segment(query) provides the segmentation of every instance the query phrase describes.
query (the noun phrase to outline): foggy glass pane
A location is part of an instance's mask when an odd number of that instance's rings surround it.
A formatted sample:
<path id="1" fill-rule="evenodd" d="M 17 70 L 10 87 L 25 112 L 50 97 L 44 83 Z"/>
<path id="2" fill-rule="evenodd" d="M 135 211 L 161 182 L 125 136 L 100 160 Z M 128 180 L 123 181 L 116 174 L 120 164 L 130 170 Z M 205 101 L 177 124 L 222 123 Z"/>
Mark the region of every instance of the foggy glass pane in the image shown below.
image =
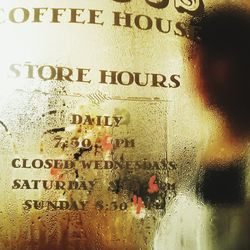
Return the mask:
<path id="1" fill-rule="evenodd" d="M 250 218 L 249 213 L 249 90 L 250 14 L 249 3 L 242 1 L 186 0 L 140 0 L 67 1 L 43 0 L 30 1 L 4 0 L 0 7 L 0 26 L 1 30 L 0 89 L 0 249 L 41 250 L 61 249 L 74 250 L 107 250 L 111 249 L 144 250 L 246 250 L 250 248 L 249 235 Z"/>

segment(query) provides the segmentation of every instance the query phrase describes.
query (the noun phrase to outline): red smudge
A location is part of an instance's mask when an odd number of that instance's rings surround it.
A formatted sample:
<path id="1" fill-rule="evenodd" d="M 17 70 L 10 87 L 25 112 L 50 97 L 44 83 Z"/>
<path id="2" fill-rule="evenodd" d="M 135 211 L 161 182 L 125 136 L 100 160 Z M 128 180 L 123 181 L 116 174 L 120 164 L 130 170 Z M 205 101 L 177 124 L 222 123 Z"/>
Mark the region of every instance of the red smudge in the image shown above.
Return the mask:
<path id="1" fill-rule="evenodd" d="M 62 179 L 63 177 L 62 170 L 57 168 L 52 167 L 50 170 L 50 174 L 57 179 Z"/>
<path id="2" fill-rule="evenodd" d="M 151 178 L 150 176 L 149 185 L 148 192 L 150 193 L 154 193 L 159 191 L 158 185 L 154 183 L 156 178 L 156 176 L 152 176 Z"/>
<path id="3" fill-rule="evenodd" d="M 104 136 L 101 141 L 102 147 L 104 151 L 107 151 L 112 150 L 113 146 L 111 142 L 110 141 L 112 140 L 109 140 L 113 137 L 112 136 L 108 134 Z"/>
<path id="4" fill-rule="evenodd" d="M 137 200 L 137 196 L 135 194 L 133 197 L 133 201 L 134 205 L 136 208 L 136 214 L 140 214 L 142 207 L 143 209 L 143 204 L 141 196 L 140 198 L 139 196 Z"/>

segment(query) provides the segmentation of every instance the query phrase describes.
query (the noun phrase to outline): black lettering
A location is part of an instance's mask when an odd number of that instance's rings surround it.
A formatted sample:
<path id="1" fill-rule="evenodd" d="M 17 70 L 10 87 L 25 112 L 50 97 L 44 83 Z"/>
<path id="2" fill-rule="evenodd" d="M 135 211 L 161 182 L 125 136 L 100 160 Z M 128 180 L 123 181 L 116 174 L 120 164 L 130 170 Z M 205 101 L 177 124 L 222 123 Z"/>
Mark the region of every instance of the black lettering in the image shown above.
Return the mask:
<path id="1" fill-rule="evenodd" d="M 135 17 L 135 21 L 134 19 L 136 27 L 142 30 L 147 30 L 152 29 L 153 23 L 153 22 L 149 16 L 143 15 L 138 15 Z M 145 26 L 143 26 L 141 20 L 142 20 L 145 19 Z"/>
<path id="2" fill-rule="evenodd" d="M 45 12 L 49 9 L 47 8 L 34 8 L 34 18 L 33 22 L 41 22 L 41 21 L 40 17 L 43 16 L 44 16 Z M 43 12 L 40 11 L 44 10 L 43 11 Z"/>
<path id="3" fill-rule="evenodd" d="M 126 16 L 121 16 L 122 13 L 120 12 L 113 12 L 114 14 L 114 24 L 112 25 L 117 26 L 122 26 L 121 21 L 121 20 L 125 20 L 125 24 L 123 24 L 123 26 L 128 27 L 132 27 L 131 22 L 131 18 L 132 14 L 128 13 L 125 13 L 124 11 L 124 15 Z"/>
<path id="4" fill-rule="evenodd" d="M 43 161 L 40 159 L 34 159 L 32 162 L 32 167 L 38 169 L 42 168 L 43 166 Z M 38 166 L 37 164 L 38 162 Z"/>
<path id="5" fill-rule="evenodd" d="M 103 83 L 108 84 L 107 77 L 111 78 L 111 82 L 108 83 L 112 84 L 117 84 L 116 75 L 117 75 L 117 71 L 110 71 L 111 75 L 108 75 L 108 71 L 106 70 L 100 70 L 101 74 L 101 79 L 100 83 Z"/>
<path id="6" fill-rule="evenodd" d="M 10 66 L 10 70 L 16 75 L 14 75 L 16 78 L 20 76 L 21 74 L 20 70 L 16 67 L 20 67 L 22 65 L 18 64 L 13 64 L 11 65 Z"/>
<path id="7" fill-rule="evenodd" d="M 20 189 L 21 185 L 20 182 L 22 181 L 19 179 L 17 179 L 13 181 L 13 184 L 12 189 Z"/>
<path id="8" fill-rule="evenodd" d="M 13 159 L 12 162 L 12 167 L 16 168 L 20 168 L 21 166 L 19 163 L 17 166 L 17 161 L 20 161 L 20 159 Z"/>
<path id="9" fill-rule="evenodd" d="M 117 76 L 117 79 L 120 84 L 123 85 L 127 86 L 132 84 L 134 81 L 134 77 L 132 73 L 127 71 L 121 71 L 123 72 L 119 72 Z M 126 78 L 124 80 L 124 74 Z M 127 74 L 127 78 L 126 76 Z"/>
<path id="10" fill-rule="evenodd" d="M 58 19 L 60 15 L 61 17 L 66 10 L 65 8 L 52 8 L 52 19 L 51 23 L 59 23 L 60 21 Z"/>
<path id="11" fill-rule="evenodd" d="M 181 22 L 177 22 L 175 26 L 176 26 L 177 31 L 174 31 L 174 33 L 175 35 L 183 37 L 187 35 L 186 33 L 186 29 L 185 24 Z"/>
<path id="12" fill-rule="evenodd" d="M 158 9 L 162 9 L 168 6 L 169 2 L 169 0 L 165 0 L 153 2 L 149 0 L 146 0 L 146 4 L 147 2 L 150 6 Z"/>
<path id="13" fill-rule="evenodd" d="M 71 13 L 71 18 L 70 23 L 78 23 L 83 24 L 86 22 L 84 21 L 77 21 L 77 17 L 81 16 L 81 14 L 86 10 L 82 9 L 70 9 Z M 82 13 L 79 13 L 80 12 Z"/>
<path id="14" fill-rule="evenodd" d="M 75 114 L 74 115 L 73 113 L 72 118 L 71 124 L 81 124 L 82 122 L 82 116 Z"/>
<path id="15" fill-rule="evenodd" d="M 171 29 L 171 22 L 172 22 L 171 20 L 167 20 L 167 22 L 168 24 L 166 29 L 164 30 L 163 31 L 162 24 L 163 19 L 161 18 L 156 18 L 156 26 L 159 31 L 166 34 L 167 33 L 169 33 Z"/>
<path id="16" fill-rule="evenodd" d="M 16 8 L 12 9 L 9 13 L 9 18 L 11 22 L 16 23 L 22 23 L 26 22 L 29 18 L 30 14 L 28 10 L 29 9 L 21 8 Z M 16 14 L 18 12 L 22 12 L 20 13 L 22 14 L 17 16 L 21 16 L 20 20 L 17 20 Z"/>
<path id="17" fill-rule="evenodd" d="M 47 65 L 43 65 L 45 66 L 41 66 L 38 70 L 38 73 L 39 77 L 45 81 L 49 80 L 53 80 L 56 76 L 57 72 L 56 74 L 56 70 L 53 66 Z M 47 68 L 49 69 L 48 76 L 45 76 L 44 72 L 44 68 L 45 69 Z"/>
<path id="18" fill-rule="evenodd" d="M 26 210 L 30 210 L 32 207 L 32 200 L 26 200 L 23 204 L 23 209 Z"/>
<path id="19" fill-rule="evenodd" d="M 101 16 L 99 15 L 103 13 L 103 11 L 101 10 L 89 10 L 90 16 L 89 24 L 97 24 L 102 25 L 105 23 L 103 22 L 97 22 L 97 18 Z"/>
<path id="20" fill-rule="evenodd" d="M 71 82 L 74 81 L 70 78 L 73 74 L 73 70 L 69 68 L 65 67 L 57 67 L 57 80 L 60 81 L 66 80 Z"/>
<path id="21" fill-rule="evenodd" d="M 176 88 L 180 86 L 180 75 L 172 75 L 170 78 L 172 83 L 169 84 L 169 87 L 172 88 Z"/>
<path id="22" fill-rule="evenodd" d="M 164 88 L 169 87 L 163 84 L 166 82 L 166 76 L 161 74 L 152 74 L 153 83 L 152 84 L 153 87 L 166 87 Z"/>
<path id="23" fill-rule="evenodd" d="M 87 69 L 77 68 L 78 72 L 78 77 L 77 81 L 79 82 L 90 83 L 91 81 L 92 80 L 88 80 L 84 79 L 90 71 L 90 69 Z"/>

